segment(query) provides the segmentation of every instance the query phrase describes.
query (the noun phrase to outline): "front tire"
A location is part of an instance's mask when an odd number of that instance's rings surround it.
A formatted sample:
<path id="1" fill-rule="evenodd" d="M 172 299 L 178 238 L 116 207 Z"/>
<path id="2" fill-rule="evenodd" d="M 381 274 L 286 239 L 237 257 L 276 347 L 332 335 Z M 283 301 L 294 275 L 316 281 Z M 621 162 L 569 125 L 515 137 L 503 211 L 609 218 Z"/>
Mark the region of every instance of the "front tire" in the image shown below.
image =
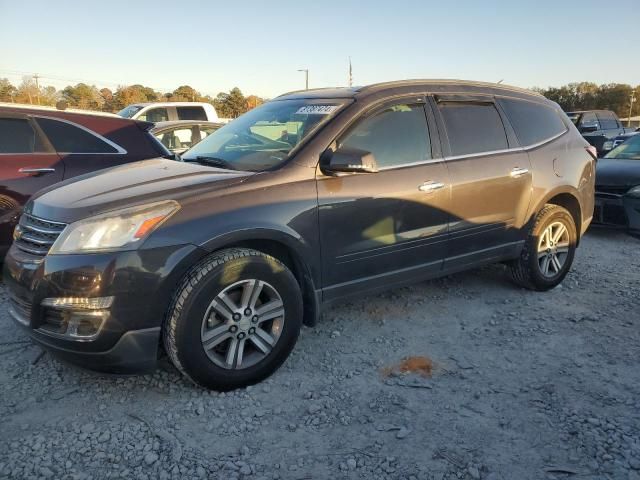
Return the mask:
<path id="1" fill-rule="evenodd" d="M 518 285 L 525 288 L 538 291 L 544 291 L 552 289 L 561 283 L 570 269 L 574 258 L 577 240 L 577 229 L 572 215 L 563 207 L 548 203 L 536 216 L 522 252 L 521 257 L 510 264 L 510 272 L 512 280 Z"/>
<path id="2" fill-rule="evenodd" d="M 191 269 L 177 289 L 163 326 L 163 339 L 166 351 L 173 364 L 193 382 L 206 388 L 225 391 L 257 383 L 276 371 L 289 355 L 297 340 L 302 324 L 302 295 L 295 277 L 282 262 L 264 253 L 249 249 L 229 249 L 215 253 Z"/>

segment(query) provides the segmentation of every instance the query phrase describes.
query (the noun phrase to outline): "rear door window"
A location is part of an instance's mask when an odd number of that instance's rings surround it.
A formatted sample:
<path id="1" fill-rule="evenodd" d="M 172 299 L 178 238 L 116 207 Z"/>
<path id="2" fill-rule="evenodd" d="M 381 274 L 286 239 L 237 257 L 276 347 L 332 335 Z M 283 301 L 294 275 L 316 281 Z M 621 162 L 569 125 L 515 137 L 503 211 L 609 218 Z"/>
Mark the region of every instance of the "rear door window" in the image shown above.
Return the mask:
<path id="1" fill-rule="evenodd" d="M 508 148 L 507 136 L 500 116 L 495 106 L 490 103 L 460 102 L 440 102 L 438 106 L 443 118 L 451 150 L 452 156 L 464 155 L 503 150 Z"/>
<path id="2" fill-rule="evenodd" d="M 431 148 L 424 108 L 422 104 L 411 105 L 407 104 L 399 104 L 387 108 L 361 121 L 339 143 L 339 147 L 347 147 L 366 151 L 373 154 L 379 167 L 391 167 L 424 161 L 431 158 Z"/>
<path id="3" fill-rule="evenodd" d="M 545 141 L 566 131 L 567 129 L 560 116 L 559 112 L 552 108 L 547 106 L 529 101 L 515 99 L 501 98 L 499 101 L 506 114 L 512 126 L 521 145 L 525 147 Z"/>
<path id="4" fill-rule="evenodd" d="M 157 108 L 152 108 L 142 113 L 137 119 L 139 120 L 146 121 L 154 123 L 158 122 L 167 121 L 169 120 L 169 116 L 166 108 L 156 107 Z"/>
<path id="5" fill-rule="evenodd" d="M 57 152 L 61 153 L 84 154 L 108 154 L 119 153 L 117 149 L 113 146 L 89 131 L 71 123 L 49 118 L 37 118 L 37 122 Z"/>
<path id="6" fill-rule="evenodd" d="M 36 137 L 32 127 L 26 119 L 6 118 L 0 118 L 0 153 L 33 153 L 36 149 Z"/>
<path id="7" fill-rule="evenodd" d="M 184 107 L 177 107 L 177 114 L 179 120 L 207 120 L 207 117 L 203 107 L 201 106 L 188 106 Z"/>
<path id="8" fill-rule="evenodd" d="M 615 129 L 619 128 L 619 126 L 615 116 L 610 112 L 598 112 L 597 115 L 600 125 L 600 129 Z"/>

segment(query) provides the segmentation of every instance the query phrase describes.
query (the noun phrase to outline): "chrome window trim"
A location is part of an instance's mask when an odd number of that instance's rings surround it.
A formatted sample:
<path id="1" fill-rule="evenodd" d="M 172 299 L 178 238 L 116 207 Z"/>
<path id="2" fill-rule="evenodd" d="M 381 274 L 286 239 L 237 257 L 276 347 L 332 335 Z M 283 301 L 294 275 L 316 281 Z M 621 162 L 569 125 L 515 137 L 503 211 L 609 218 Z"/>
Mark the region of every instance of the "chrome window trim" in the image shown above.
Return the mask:
<path id="1" fill-rule="evenodd" d="M 445 159 L 441 157 L 440 158 L 436 158 L 419 161 L 395 165 L 391 165 L 378 168 L 378 171 L 384 171 L 416 166 L 425 165 L 441 162 Z"/>
<path id="2" fill-rule="evenodd" d="M 116 149 L 116 152 L 95 152 L 91 153 L 87 152 L 67 152 L 57 151 L 58 154 L 73 155 L 73 154 L 82 155 L 124 155 L 128 153 L 124 148 L 112 141 L 84 126 L 68 120 L 57 117 L 53 117 L 44 115 L 34 115 L 34 119 L 43 118 L 66 123 L 76 128 L 78 128 L 90 134 L 107 144 Z"/>

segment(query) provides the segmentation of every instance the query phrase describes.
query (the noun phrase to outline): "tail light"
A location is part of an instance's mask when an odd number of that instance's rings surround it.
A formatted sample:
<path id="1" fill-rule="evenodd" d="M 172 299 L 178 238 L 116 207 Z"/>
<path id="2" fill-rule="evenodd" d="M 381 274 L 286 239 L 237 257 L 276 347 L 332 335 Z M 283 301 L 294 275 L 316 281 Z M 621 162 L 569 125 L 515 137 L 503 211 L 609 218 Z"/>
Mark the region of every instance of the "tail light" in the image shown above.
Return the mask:
<path id="1" fill-rule="evenodd" d="M 594 160 L 597 160 L 598 159 L 598 155 L 596 147 L 592 146 L 594 145 L 590 145 L 586 147 L 585 147 L 587 151 L 591 156 Z"/>

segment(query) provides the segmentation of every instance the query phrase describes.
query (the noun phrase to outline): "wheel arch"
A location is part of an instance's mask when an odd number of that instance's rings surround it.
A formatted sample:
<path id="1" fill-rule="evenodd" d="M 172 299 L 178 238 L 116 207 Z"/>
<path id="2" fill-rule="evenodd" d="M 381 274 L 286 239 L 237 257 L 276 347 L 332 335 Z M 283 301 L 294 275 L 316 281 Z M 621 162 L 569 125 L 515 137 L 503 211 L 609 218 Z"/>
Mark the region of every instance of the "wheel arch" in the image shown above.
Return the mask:
<path id="1" fill-rule="evenodd" d="M 539 201 L 532 213 L 532 218 L 547 204 L 552 204 L 560 206 L 568 210 L 574 220 L 576 227 L 577 242 L 579 243 L 582 231 L 583 215 L 582 208 L 577 191 L 568 188 L 551 191 Z"/>
<path id="2" fill-rule="evenodd" d="M 228 233 L 210 240 L 202 247 L 211 253 L 228 248 L 247 248 L 263 252 L 276 258 L 289 268 L 298 282 L 303 296 L 303 323 L 308 326 L 314 326 L 319 319 L 321 302 L 320 293 L 316 286 L 318 282 L 314 275 L 314 266 L 309 264 L 305 258 L 317 258 L 317 253 L 311 252 L 310 247 L 301 240 L 288 233 L 277 230 L 263 228 L 254 230 L 242 230 Z"/>

